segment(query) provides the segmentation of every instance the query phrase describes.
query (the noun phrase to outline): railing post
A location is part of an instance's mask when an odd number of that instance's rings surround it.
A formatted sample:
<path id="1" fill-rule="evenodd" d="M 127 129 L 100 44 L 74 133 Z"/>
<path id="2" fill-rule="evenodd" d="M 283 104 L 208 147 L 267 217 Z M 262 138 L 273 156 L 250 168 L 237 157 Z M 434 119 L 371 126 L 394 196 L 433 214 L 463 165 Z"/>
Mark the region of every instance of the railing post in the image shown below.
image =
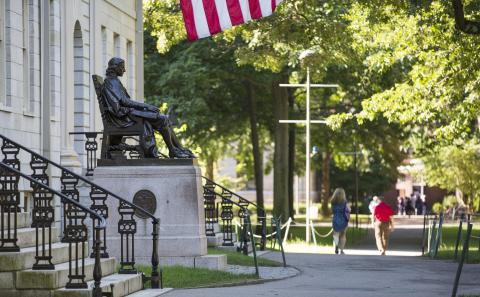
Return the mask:
<path id="1" fill-rule="evenodd" d="M 437 217 L 435 216 L 432 223 L 432 227 L 429 240 L 430 244 L 429 249 L 429 256 L 432 257 L 433 257 L 433 253 L 435 244 L 435 233 L 436 227 Z"/>
<path id="2" fill-rule="evenodd" d="M 281 235 L 282 229 L 282 227 L 281 216 L 276 219 L 275 218 L 276 232 L 276 237 L 281 250 L 282 258 L 284 267 L 286 267 L 286 261 L 283 246 L 282 233 Z"/>
<path id="3" fill-rule="evenodd" d="M 223 241 L 222 245 L 225 246 L 232 246 L 234 245 L 233 240 L 233 228 L 232 224 L 233 216 L 234 216 L 232 208 L 233 208 L 233 204 L 229 199 L 224 199 L 222 195 L 222 204 L 221 202 L 222 210 L 222 215 L 221 213 L 222 223 Z"/>
<path id="4" fill-rule="evenodd" d="M 45 269 L 54 270 L 54 265 L 52 262 L 51 243 L 51 229 L 54 222 L 54 208 L 52 205 L 53 199 L 53 195 L 43 188 L 38 185 L 31 182 L 33 201 L 32 222 L 31 226 L 35 228 L 36 232 L 36 250 L 35 263 L 32 267 L 33 270 L 38 270 Z M 50 178 L 47 172 L 49 164 L 49 162 L 39 155 L 31 153 L 30 167 L 32 171 L 31 177 L 40 183 L 49 186 Z"/>
<path id="5" fill-rule="evenodd" d="M 423 223 L 422 240 L 422 255 L 423 257 L 425 253 L 426 237 L 426 229 L 427 213 L 424 213 L 423 219 Z"/>
<path id="6" fill-rule="evenodd" d="M 463 247 L 462 254 L 460 261 L 458 265 L 453 288 L 452 293 L 452 297 L 456 297 L 460 278 L 463 267 L 464 261 L 469 248 L 469 240 L 471 235 L 473 224 L 469 222 L 467 227 L 467 231 L 466 236 Z"/>
<path id="7" fill-rule="evenodd" d="M 242 232 L 242 239 L 241 243 L 242 243 L 241 249 L 244 255 L 248 255 L 248 248 L 249 238 L 248 234 L 249 230 L 249 224 L 250 224 L 249 220 L 250 218 L 248 212 L 247 215 L 243 217 L 244 225 Z M 252 232 L 252 236 L 253 238 L 253 234 Z"/>
<path id="8" fill-rule="evenodd" d="M 259 272 L 258 263 L 257 259 L 255 242 L 254 237 L 253 229 L 251 225 L 250 215 L 248 211 L 249 210 L 246 210 L 245 225 L 246 234 L 248 237 L 248 230 L 250 231 L 251 237 L 252 250 L 253 254 L 254 262 L 255 266 L 256 276 L 259 277 Z"/>
<path id="9" fill-rule="evenodd" d="M 101 251 L 101 239 L 100 230 L 99 228 L 95 228 L 94 233 L 95 231 L 95 242 L 94 246 L 95 260 L 93 274 L 94 281 L 94 285 L 92 293 L 93 293 L 93 297 L 102 297 L 102 290 L 100 286 L 102 275 L 100 255 Z"/>
<path id="10" fill-rule="evenodd" d="M 91 204 L 90 209 L 94 211 L 101 216 L 106 220 L 108 219 L 109 215 L 109 210 L 107 204 L 106 206 L 106 201 L 108 197 L 108 193 L 107 193 L 95 186 L 96 185 L 90 184 L 90 191 L 89 195 L 90 195 Z M 103 239 L 101 249 L 101 258 L 109 258 L 109 255 L 107 249 L 106 234 L 106 230 L 103 230 Z M 91 216 L 93 227 L 96 225 L 97 221 L 93 216 Z M 92 252 L 90 256 L 91 258 L 95 258 L 94 252 Z"/>
<path id="11" fill-rule="evenodd" d="M 135 242 L 134 237 L 136 233 L 137 229 L 137 225 L 135 220 L 133 217 L 135 213 L 135 209 L 126 203 L 120 200 L 119 204 L 118 211 L 121 217 L 118 223 L 118 233 L 120 233 L 120 245 L 121 250 L 120 259 L 120 267 L 119 274 L 136 274 L 137 272 L 135 265 Z"/>
<path id="12" fill-rule="evenodd" d="M 204 202 L 205 222 L 205 226 L 206 236 L 215 236 L 215 232 L 214 227 L 215 223 L 218 222 L 218 215 L 215 202 L 216 198 L 216 194 L 214 190 L 215 186 L 214 184 L 207 180 L 205 185 L 203 187 L 204 189 L 203 194 Z"/>
<path id="13" fill-rule="evenodd" d="M 454 260 L 456 261 L 458 256 L 458 247 L 460 243 L 461 237 L 462 235 L 463 221 L 461 218 L 459 221 L 459 227 L 457 232 L 457 236 L 455 244 Z"/>
<path id="14" fill-rule="evenodd" d="M 262 209 L 258 209 L 257 207 L 257 232 L 260 233 L 261 238 L 260 243 L 260 250 L 263 251 L 265 250 L 266 244 L 266 214 L 264 210 Z"/>
<path id="15" fill-rule="evenodd" d="M 0 196 L 0 209 L 1 215 L 0 220 L 0 252 L 16 252 L 20 251 L 20 247 L 17 244 L 18 239 L 17 230 L 17 213 L 20 212 L 20 192 L 18 187 L 20 178 L 19 176 L 2 168 L 0 174 L 0 181 L 1 185 Z M 4 139 L 3 140 L 1 150 L 5 158 L 1 161 L 13 169 L 20 170 L 20 163 L 18 156 L 20 149 L 12 143 Z"/>
<path id="16" fill-rule="evenodd" d="M 93 176 L 93 173 L 96 167 L 96 153 L 98 148 L 98 144 L 96 140 L 97 134 L 96 132 L 86 132 L 85 135 L 87 139 L 85 143 L 85 149 L 87 153 L 87 167 L 86 176 Z"/>
<path id="17" fill-rule="evenodd" d="M 433 255 L 434 259 L 436 257 L 438 252 L 439 246 L 442 240 L 442 230 L 444 217 L 444 213 L 442 211 L 440 214 L 438 227 L 436 237 L 434 254 Z"/>
<path id="18" fill-rule="evenodd" d="M 160 286 L 160 278 L 158 269 L 159 263 L 158 249 L 159 229 L 159 220 L 155 219 L 154 221 L 153 219 L 153 228 L 152 237 L 153 243 L 152 258 L 151 260 L 152 264 L 151 283 L 151 287 L 154 288 L 159 288 Z"/>

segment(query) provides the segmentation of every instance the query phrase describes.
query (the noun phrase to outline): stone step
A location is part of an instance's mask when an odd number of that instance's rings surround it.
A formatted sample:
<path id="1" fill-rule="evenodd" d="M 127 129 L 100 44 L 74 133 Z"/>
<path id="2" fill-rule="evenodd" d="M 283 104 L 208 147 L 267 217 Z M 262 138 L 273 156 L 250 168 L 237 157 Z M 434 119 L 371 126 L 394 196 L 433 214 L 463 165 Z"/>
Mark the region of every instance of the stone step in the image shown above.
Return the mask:
<path id="1" fill-rule="evenodd" d="M 103 292 L 111 292 L 111 285 L 113 285 L 113 297 L 122 297 L 139 291 L 143 288 L 142 281 L 142 274 L 114 274 L 109 276 L 103 277 L 101 281 L 101 287 Z M 62 288 L 54 291 L 52 297 L 92 297 L 93 281 L 88 281 L 88 289 L 70 289 Z"/>
<path id="2" fill-rule="evenodd" d="M 17 228 L 21 228 L 28 227 L 31 225 L 30 218 L 30 212 L 21 212 L 16 214 L 17 220 Z M 8 220 L 8 219 L 6 215 L 4 217 L 4 225 L 6 228 Z M 15 217 L 11 216 L 10 221 L 11 226 L 13 226 Z"/>
<path id="3" fill-rule="evenodd" d="M 142 290 L 132 294 L 126 296 L 129 297 L 157 297 L 167 293 L 174 289 L 170 288 L 165 288 L 163 289 L 148 289 Z"/>
<path id="4" fill-rule="evenodd" d="M 221 233 L 221 228 L 219 224 L 220 223 L 215 223 L 213 227 L 214 227 L 214 232 L 217 233 Z"/>
<path id="5" fill-rule="evenodd" d="M 221 245 L 223 242 L 223 234 L 221 233 L 216 233 L 215 236 L 206 236 L 207 240 L 207 246 L 210 247 L 215 247 Z"/>
<path id="6" fill-rule="evenodd" d="M 206 236 L 207 240 L 207 243 L 208 247 L 215 247 L 222 246 L 223 244 L 223 238 L 224 236 L 222 232 L 219 232 L 214 235 L 216 236 Z M 237 237 L 235 233 L 232 234 L 232 239 L 234 243 L 234 245 L 237 241 Z"/>
<path id="7" fill-rule="evenodd" d="M 55 266 L 55 270 L 30 270 L 18 271 L 16 274 L 16 289 L 57 289 L 65 286 L 68 281 L 69 267 L 69 263 L 65 262 Z M 113 258 L 101 259 L 101 263 L 102 275 L 106 276 L 115 273 L 116 263 L 115 258 Z M 85 258 L 85 281 L 93 280 L 94 259 L 90 258 Z M 75 263 L 72 261 L 72 269 L 75 269 Z M 81 261 L 78 262 L 81 268 Z"/>
<path id="8" fill-rule="evenodd" d="M 36 247 L 32 245 L 32 247 L 23 248 L 18 252 L 0 252 L 0 272 L 15 271 L 28 269 L 32 268 L 33 264 L 35 263 Z M 55 264 L 67 262 L 69 258 L 69 244 L 63 243 L 53 243 L 52 246 L 52 263 Z M 86 256 L 89 256 L 88 251 L 88 244 L 85 244 L 85 248 Z"/>
<path id="9" fill-rule="evenodd" d="M 36 242 L 36 228 L 22 228 L 17 230 L 17 239 L 18 237 L 17 245 L 21 248 L 30 247 L 35 246 Z M 51 236 L 52 243 L 60 242 L 60 229 L 55 227 L 51 228 L 52 238 Z M 39 236 L 40 244 L 43 244 L 42 229 L 39 229 Z M 45 242 L 48 243 L 48 228 L 45 231 Z"/>
<path id="10" fill-rule="evenodd" d="M 221 245 L 217 246 L 218 249 L 223 250 L 229 251 L 232 252 L 237 252 L 241 245 L 240 242 L 234 242 L 234 245 L 232 246 L 225 246 Z M 252 252 L 253 250 L 251 243 L 252 242 L 248 242 L 248 253 Z M 258 247 L 257 248 L 258 250 Z"/>

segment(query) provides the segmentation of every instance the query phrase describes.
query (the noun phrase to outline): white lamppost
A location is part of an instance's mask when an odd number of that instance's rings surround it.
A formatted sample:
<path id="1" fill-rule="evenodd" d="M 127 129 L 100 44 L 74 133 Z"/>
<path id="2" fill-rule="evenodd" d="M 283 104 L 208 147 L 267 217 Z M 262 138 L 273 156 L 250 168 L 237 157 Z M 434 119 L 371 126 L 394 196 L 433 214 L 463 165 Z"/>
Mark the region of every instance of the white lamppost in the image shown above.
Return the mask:
<path id="1" fill-rule="evenodd" d="M 340 86 L 336 84 L 312 84 L 310 80 L 310 69 L 311 68 L 307 67 L 307 74 L 306 83 L 302 84 L 280 84 L 280 87 L 301 88 L 306 88 L 306 116 L 305 120 L 280 120 L 279 123 L 296 124 L 304 124 L 306 127 L 306 144 L 305 148 L 306 158 L 305 170 L 306 174 L 305 179 L 305 188 L 306 196 L 305 200 L 306 206 L 306 242 L 309 243 L 311 235 L 310 234 L 310 203 L 311 205 L 310 196 L 310 167 L 311 169 L 310 160 L 310 130 L 311 124 L 324 124 L 327 122 L 324 120 L 311 120 L 310 115 L 310 88 L 336 88 Z M 310 50 L 302 52 L 299 58 L 302 60 L 314 52 Z"/>

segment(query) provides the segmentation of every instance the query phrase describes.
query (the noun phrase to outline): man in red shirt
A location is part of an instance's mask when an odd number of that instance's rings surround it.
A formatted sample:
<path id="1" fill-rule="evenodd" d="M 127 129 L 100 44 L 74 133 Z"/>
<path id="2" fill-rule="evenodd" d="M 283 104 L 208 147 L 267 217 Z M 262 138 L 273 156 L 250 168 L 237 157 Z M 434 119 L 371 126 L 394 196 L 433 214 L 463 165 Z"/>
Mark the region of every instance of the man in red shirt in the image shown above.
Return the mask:
<path id="1" fill-rule="evenodd" d="M 394 214 L 393 210 L 385 203 L 379 198 L 379 204 L 375 207 L 374 212 L 374 216 L 375 234 L 377 247 L 381 254 L 381 255 L 385 255 L 386 250 L 388 246 L 388 242 L 390 233 L 393 228 L 393 222 L 392 217 Z"/>

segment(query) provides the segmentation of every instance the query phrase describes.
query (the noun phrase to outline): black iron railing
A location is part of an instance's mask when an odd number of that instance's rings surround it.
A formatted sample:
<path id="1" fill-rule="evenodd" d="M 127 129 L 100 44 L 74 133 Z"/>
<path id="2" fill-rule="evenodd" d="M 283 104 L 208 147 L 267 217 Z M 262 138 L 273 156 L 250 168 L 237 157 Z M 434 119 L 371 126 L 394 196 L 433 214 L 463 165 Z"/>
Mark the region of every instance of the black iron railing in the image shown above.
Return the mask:
<path id="1" fill-rule="evenodd" d="M 480 254 L 480 236 L 475 236 L 472 234 L 473 230 L 473 225 L 475 224 L 479 225 L 480 223 L 478 220 L 480 216 L 479 214 L 468 214 L 468 215 L 460 217 L 459 222 L 459 228 L 458 230 L 454 258 L 454 260 L 458 260 L 458 266 L 454 281 L 452 292 L 452 297 L 456 297 L 458 289 L 463 268 L 464 262 L 467 261 L 470 248 L 470 241 L 474 240 L 478 241 L 478 251 Z M 458 251 L 459 245 L 461 242 L 463 236 L 463 246 L 461 256 L 459 260 L 458 258 Z M 462 232 L 464 223 L 467 227 L 464 234 Z"/>
<path id="2" fill-rule="evenodd" d="M 223 246 L 234 246 L 233 237 L 234 230 L 233 221 L 235 217 L 234 206 L 238 207 L 237 217 L 243 222 L 247 212 L 251 213 L 254 209 L 257 213 L 257 225 L 256 232 L 260 237 L 259 248 L 264 251 L 266 244 L 266 214 L 265 210 L 254 203 L 244 198 L 224 187 L 205 177 L 202 177 L 204 181 L 203 189 L 205 213 L 206 231 L 206 236 L 215 236 L 215 232 L 214 228 L 215 224 L 219 223 L 220 218 L 222 222 Z M 244 236 L 241 232 L 241 242 L 242 250 L 247 250 L 248 244 L 248 236 Z"/>
<path id="3" fill-rule="evenodd" d="M 93 252 L 95 260 L 93 276 L 94 280 L 93 297 L 102 297 L 102 291 L 100 287 L 102 275 L 100 259 L 100 246 L 101 240 L 100 231 L 106 229 L 106 220 L 94 211 L 82 205 L 78 202 L 51 188 L 47 184 L 19 171 L 19 163 L 7 163 L 3 161 L 0 164 L 0 200 L 2 220 L 2 234 L 9 234 L 12 230 L 16 237 L 16 224 L 5 229 L 3 223 L 4 212 L 10 213 L 13 204 L 15 209 L 19 204 L 18 198 L 20 194 L 18 184 L 21 178 L 30 182 L 30 186 L 34 194 L 34 207 L 32 215 L 32 225 L 35 229 L 36 233 L 35 241 L 36 247 L 35 262 L 33 266 L 33 270 L 52 270 L 56 268 L 52 261 L 52 228 L 54 224 L 55 211 L 52 203 L 55 196 L 59 197 L 67 212 L 68 221 L 65 232 L 65 242 L 69 243 L 69 273 L 66 288 L 87 288 L 87 283 L 85 279 L 85 247 L 88 243 L 88 229 L 84 220 L 89 216 L 96 219 L 93 239 L 94 243 Z M 20 250 L 16 244 L 19 238 L 13 237 L 6 240 L 1 237 L 1 251 L 9 251 Z M 12 204 L 11 198 L 17 200 Z M 5 244 L 12 244 L 6 248 Z"/>
<path id="4" fill-rule="evenodd" d="M 443 223 L 445 217 L 443 211 L 440 215 L 428 213 L 424 214 L 423 230 L 422 239 L 422 255 L 428 254 L 431 258 L 435 258 L 437 255 L 440 244 L 441 246 L 442 239 Z"/>
<path id="5" fill-rule="evenodd" d="M 110 197 L 119 201 L 118 212 L 121 218 L 118 222 L 118 230 L 121 240 L 120 269 L 119 273 L 138 273 L 135 267 L 134 240 L 136 229 L 136 222 L 132 215 L 136 212 L 140 212 L 152 220 L 152 243 L 153 249 L 151 262 L 152 266 L 152 275 L 145 280 L 151 280 L 152 288 L 158 288 L 160 284 L 158 250 L 159 226 L 160 221 L 153 214 L 113 193 L 85 178 L 0 134 L 2 141 L 1 150 L 4 156 L 3 163 L 16 170 L 20 170 L 20 163 L 19 154 L 23 152 L 30 158 L 31 178 L 48 187 L 51 179 L 48 174 L 48 168 L 57 168 L 60 172 L 61 194 L 69 199 L 78 203 L 80 198 L 78 187 L 80 182 L 90 187 L 90 210 L 105 220 L 109 218 L 109 211 L 106 200 Z M 49 213 L 53 197 L 33 188 L 33 223 L 42 226 L 49 226 L 53 213 Z M 15 190 L 5 194 L 9 197 L 8 202 L 2 204 L 2 213 L 10 217 L 15 216 L 19 209 L 19 194 L 15 194 L 19 184 L 15 180 L 9 181 L 9 177 L 5 177 L 9 189 Z M 68 204 L 62 204 L 64 213 L 62 242 L 70 242 L 69 232 L 80 231 L 67 228 L 68 226 L 84 220 L 85 218 L 78 214 L 75 208 L 71 209 Z M 1 239 L 0 251 L 19 251 L 18 247 L 14 243 L 2 250 L 4 243 L 16 242 L 16 222 L 14 222 L 11 238 Z M 99 244 L 100 258 L 109 258 L 106 240 L 106 228 L 96 232 L 103 233 L 103 240 L 94 242 L 93 250 Z M 98 224 L 98 216 L 90 216 L 93 226 Z M 48 260 L 49 255 L 42 253 L 42 257 Z M 41 269 L 50 269 L 46 266 L 41 266 Z M 95 258 L 96 254 L 92 252 L 91 257 Z M 49 232 L 49 227 L 43 227 Z M 11 234 L 3 232 L 2 234 Z"/>
<path id="6" fill-rule="evenodd" d="M 251 242 L 257 277 L 258 275 L 258 265 L 256 256 L 256 252 L 255 239 L 254 239 L 250 213 L 248 209 L 243 205 L 237 202 L 233 201 L 230 197 L 214 192 L 212 188 L 204 187 L 204 194 L 213 196 L 218 197 L 222 200 L 222 204 L 228 204 L 230 210 L 235 206 L 237 207 L 242 214 L 241 218 L 242 230 L 244 230 L 244 234 L 242 236 L 242 244 L 244 253 L 248 255 L 248 243 Z M 227 226 L 229 232 L 224 232 L 224 243 L 225 241 L 225 234 L 229 233 L 226 235 L 229 243 L 232 242 L 233 234 L 232 236 L 233 231 L 231 219 L 228 224 L 223 226 L 223 227 Z M 229 216 L 234 213 L 230 211 L 227 216 Z M 222 215 L 223 218 L 223 212 Z"/>

